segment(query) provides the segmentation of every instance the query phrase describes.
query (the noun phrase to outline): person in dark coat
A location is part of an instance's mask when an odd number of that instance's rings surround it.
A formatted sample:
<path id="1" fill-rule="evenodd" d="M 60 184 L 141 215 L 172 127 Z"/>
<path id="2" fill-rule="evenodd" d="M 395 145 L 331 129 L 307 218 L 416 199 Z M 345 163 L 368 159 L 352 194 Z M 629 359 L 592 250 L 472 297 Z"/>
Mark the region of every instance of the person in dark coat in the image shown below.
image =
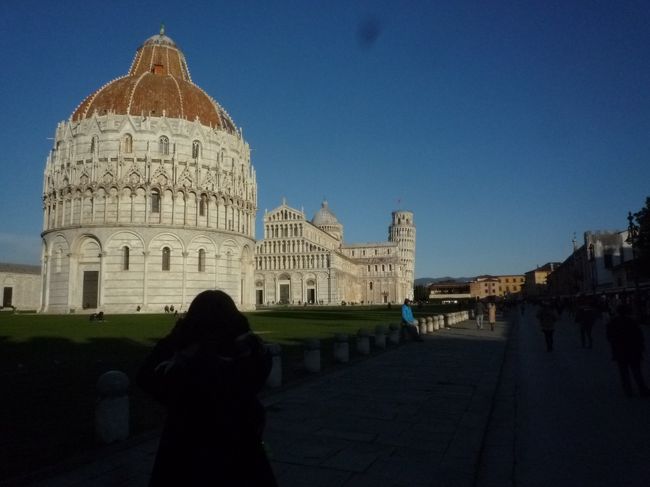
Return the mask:
<path id="1" fill-rule="evenodd" d="M 592 329 L 600 314 L 600 312 L 596 306 L 589 300 L 585 298 L 581 302 L 576 312 L 575 318 L 575 322 L 579 324 L 582 348 L 592 348 L 593 346 Z"/>
<path id="2" fill-rule="evenodd" d="M 633 394 L 630 378 L 630 370 L 638 387 L 641 396 L 650 396 L 650 391 L 646 385 L 641 370 L 641 363 L 645 349 L 643 333 L 637 322 L 632 316 L 630 306 L 623 304 L 618 306 L 616 314 L 608 323 L 606 329 L 607 339 L 610 344 L 613 360 L 617 362 L 624 392 L 629 396 Z"/>
<path id="3" fill-rule="evenodd" d="M 553 346 L 554 342 L 553 338 L 555 327 L 555 323 L 557 320 L 557 316 L 551 306 L 547 303 L 542 303 L 538 311 L 537 316 L 542 331 L 545 337 L 547 352 L 553 351 Z"/>
<path id="4" fill-rule="evenodd" d="M 211 290 L 200 293 L 193 301 L 184 317 L 179 320 L 169 335 L 161 339 L 142 365 L 137 378 L 139 386 L 167 407 L 167 414 L 149 486 L 202 486 L 206 485 L 243 486 L 277 486 L 262 441 L 265 413 L 256 395 L 264 385 L 271 368 L 271 357 L 265 350 L 260 339 L 252 333 L 246 317 L 238 311 L 232 299 L 224 292 Z"/>

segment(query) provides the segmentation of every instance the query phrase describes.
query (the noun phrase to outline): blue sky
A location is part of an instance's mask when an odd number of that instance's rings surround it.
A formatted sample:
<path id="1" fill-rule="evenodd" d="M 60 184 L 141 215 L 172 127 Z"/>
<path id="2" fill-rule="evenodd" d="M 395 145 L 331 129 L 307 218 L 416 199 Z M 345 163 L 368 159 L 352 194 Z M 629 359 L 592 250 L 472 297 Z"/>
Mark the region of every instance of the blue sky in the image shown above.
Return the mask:
<path id="1" fill-rule="evenodd" d="M 194 82 L 218 100 L 244 130 L 258 176 L 258 237 L 264 210 L 276 207 L 284 196 L 289 204 L 313 215 L 324 197 L 343 225 L 347 243 L 386 240 L 391 211 L 399 208 L 413 210 L 417 227 L 416 277 L 522 273 L 548 261 L 560 261 L 569 256 L 573 232 L 624 229 L 628 210 L 639 210 L 650 190 L 650 2 L 562 1 L 261 1 L 224 2 L 28 1 L 0 3 L 0 41 L 4 54 L 0 83 L 3 105 L 0 111 L 1 183 L 0 262 L 39 263 L 42 173 L 57 122 L 67 119 L 80 101 L 105 83 L 127 72 L 136 49 L 165 22 L 167 33 L 185 53 Z"/>

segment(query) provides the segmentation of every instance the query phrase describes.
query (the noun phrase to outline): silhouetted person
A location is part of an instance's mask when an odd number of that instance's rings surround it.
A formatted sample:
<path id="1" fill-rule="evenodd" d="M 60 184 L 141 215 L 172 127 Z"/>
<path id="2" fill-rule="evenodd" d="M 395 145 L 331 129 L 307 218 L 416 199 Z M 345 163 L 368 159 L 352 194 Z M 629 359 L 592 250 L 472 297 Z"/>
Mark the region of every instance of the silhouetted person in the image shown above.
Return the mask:
<path id="1" fill-rule="evenodd" d="M 617 362 L 624 392 L 629 396 L 633 394 L 630 378 L 631 371 L 641 396 L 649 396 L 650 392 L 644 380 L 641 370 L 641 363 L 644 351 L 644 338 L 641 329 L 631 313 L 630 307 L 624 303 L 617 307 L 615 316 L 607 323 L 607 338 L 610 344 L 612 353 L 612 359 Z"/>
<path id="2" fill-rule="evenodd" d="M 417 321 L 414 317 L 410 305 L 410 299 L 405 299 L 401 309 L 402 324 L 403 324 L 407 333 L 416 341 L 423 341 L 419 333 L 417 325 Z"/>
<path id="3" fill-rule="evenodd" d="M 166 406 L 168 414 L 162 434 L 149 486 L 194 486 L 217 485 L 240 486 L 277 486 L 262 444 L 265 412 L 256 395 L 264 385 L 271 368 L 271 359 L 259 338 L 252 333 L 246 317 L 239 312 L 231 298 L 223 292 L 210 290 L 200 293 L 193 301 L 184 317 L 179 320 L 169 335 L 160 340 L 143 364 L 137 378 L 138 384 Z"/>
<path id="4" fill-rule="evenodd" d="M 487 307 L 488 309 L 488 319 L 491 331 L 494 331 L 495 327 L 496 319 L 496 304 L 492 302 L 490 302 Z"/>
<path id="5" fill-rule="evenodd" d="M 545 337 L 547 352 L 551 352 L 553 349 L 554 342 L 553 338 L 557 316 L 552 307 L 546 303 L 542 303 L 537 314 L 541 329 Z"/>
<path id="6" fill-rule="evenodd" d="M 474 310 L 475 312 L 476 325 L 477 329 L 482 329 L 483 325 L 484 316 L 485 310 L 485 306 L 481 300 L 477 299 Z"/>
<path id="7" fill-rule="evenodd" d="M 600 314 L 600 311 L 588 300 L 583 300 L 580 304 L 576 312 L 575 318 L 575 322 L 579 324 L 582 348 L 592 348 L 593 344 L 592 331 L 594 325 Z"/>

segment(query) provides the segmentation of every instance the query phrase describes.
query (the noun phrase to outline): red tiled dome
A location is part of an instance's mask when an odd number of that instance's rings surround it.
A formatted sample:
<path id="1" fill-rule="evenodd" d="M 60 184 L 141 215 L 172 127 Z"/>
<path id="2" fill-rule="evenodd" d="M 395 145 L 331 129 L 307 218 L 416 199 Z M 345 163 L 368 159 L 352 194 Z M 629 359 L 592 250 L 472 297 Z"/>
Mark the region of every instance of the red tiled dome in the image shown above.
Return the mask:
<path id="1" fill-rule="evenodd" d="M 160 34 L 149 37 L 137 51 L 130 69 L 127 75 L 110 82 L 86 98 L 72 114 L 72 120 L 77 121 L 91 116 L 96 112 L 101 115 L 107 113 L 138 115 L 187 119 L 193 121 L 198 118 L 201 124 L 214 127 L 232 133 L 236 131 L 233 121 L 223 109 L 206 93 L 192 82 L 184 55 L 162 29 Z"/>

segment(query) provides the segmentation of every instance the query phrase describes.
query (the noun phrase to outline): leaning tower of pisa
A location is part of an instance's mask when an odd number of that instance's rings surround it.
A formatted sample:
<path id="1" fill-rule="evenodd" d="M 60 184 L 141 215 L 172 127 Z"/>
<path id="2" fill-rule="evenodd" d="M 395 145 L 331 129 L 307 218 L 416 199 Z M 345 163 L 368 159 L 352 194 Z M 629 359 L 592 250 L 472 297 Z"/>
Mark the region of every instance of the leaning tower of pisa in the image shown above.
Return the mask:
<path id="1" fill-rule="evenodd" d="M 389 241 L 397 243 L 399 251 L 400 264 L 402 268 L 402 275 L 400 282 L 401 299 L 408 298 L 413 300 L 414 288 L 415 248 L 416 234 L 416 230 L 413 217 L 413 212 L 400 210 L 392 212 L 392 222 L 389 228 Z"/>

